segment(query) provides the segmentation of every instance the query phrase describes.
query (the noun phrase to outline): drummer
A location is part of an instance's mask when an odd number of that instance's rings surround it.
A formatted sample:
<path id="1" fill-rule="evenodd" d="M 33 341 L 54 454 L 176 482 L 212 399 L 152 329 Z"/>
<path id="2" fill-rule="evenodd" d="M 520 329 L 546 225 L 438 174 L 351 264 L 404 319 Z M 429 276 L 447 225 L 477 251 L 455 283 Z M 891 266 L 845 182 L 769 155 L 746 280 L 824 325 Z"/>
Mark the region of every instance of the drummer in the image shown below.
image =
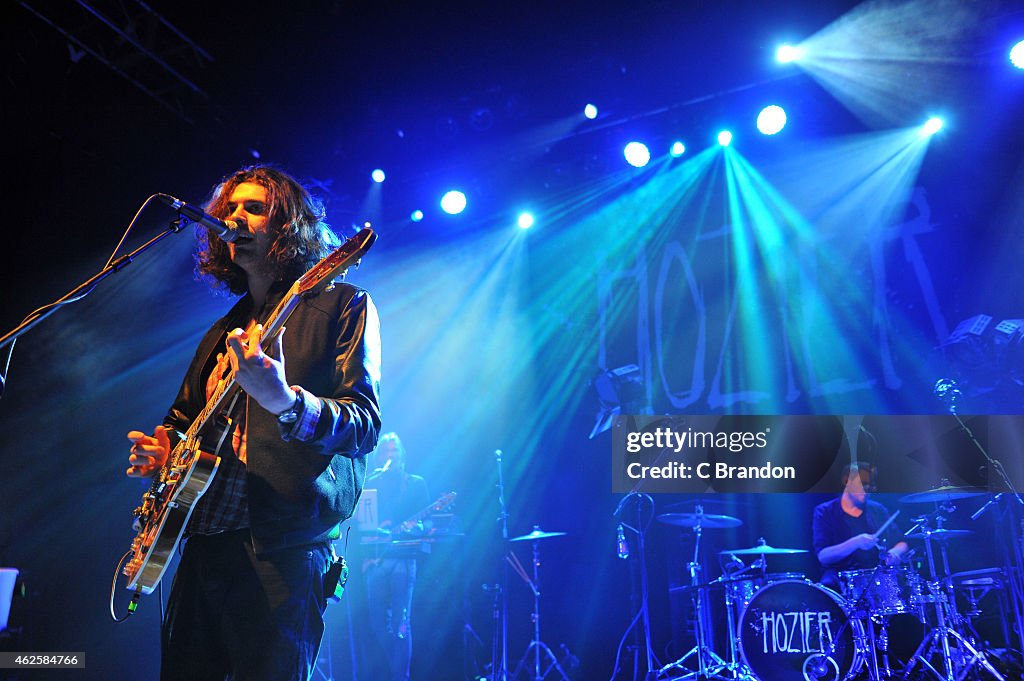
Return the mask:
<path id="1" fill-rule="evenodd" d="M 845 468 L 842 476 L 843 492 L 839 497 L 815 507 L 813 519 L 813 541 L 815 553 L 823 569 L 821 584 L 839 591 L 838 573 L 842 571 L 875 568 L 883 559 L 886 565 L 896 565 L 909 548 L 902 540 L 893 522 L 880 535 L 877 530 L 884 525 L 889 516 L 887 509 L 880 503 L 869 500 L 869 494 L 875 490 L 876 469 L 867 462 L 857 462 Z"/>

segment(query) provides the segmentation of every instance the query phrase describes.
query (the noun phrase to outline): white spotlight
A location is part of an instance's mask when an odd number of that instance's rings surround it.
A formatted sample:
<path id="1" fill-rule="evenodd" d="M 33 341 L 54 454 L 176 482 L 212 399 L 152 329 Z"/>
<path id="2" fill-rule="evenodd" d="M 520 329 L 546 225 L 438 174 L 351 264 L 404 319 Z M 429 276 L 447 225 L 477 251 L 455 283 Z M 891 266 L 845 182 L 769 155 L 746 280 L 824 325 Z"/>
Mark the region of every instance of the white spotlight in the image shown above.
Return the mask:
<path id="1" fill-rule="evenodd" d="M 729 130 L 724 130 L 718 133 L 717 138 L 718 144 L 723 147 L 728 147 L 731 143 L 733 139 L 733 135 Z"/>
<path id="2" fill-rule="evenodd" d="M 598 109 L 593 103 L 588 103 L 584 108 L 584 115 L 587 119 L 592 120 L 596 119 L 598 113 Z"/>
<path id="3" fill-rule="evenodd" d="M 648 147 L 643 143 L 634 141 L 627 144 L 624 148 L 624 156 L 627 162 L 634 167 L 641 168 L 645 166 L 649 163 L 651 156 Z"/>
<path id="4" fill-rule="evenodd" d="M 442 210 L 451 215 L 457 215 L 464 211 L 467 205 L 467 198 L 463 192 L 456 190 L 451 190 L 443 195 L 440 204 Z"/>
<path id="5" fill-rule="evenodd" d="M 379 168 L 372 171 L 371 176 L 372 180 L 376 183 L 383 183 L 386 178 L 385 172 Z"/>
<path id="6" fill-rule="evenodd" d="M 418 209 L 413 211 L 410 215 L 410 219 L 414 222 L 418 222 L 424 219 L 424 212 Z"/>
<path id="7" fill-rule="evenodd" d="M 533 215 L 529 213 L 525 212 L 519 215 L 517 221 L 518 227 L 525 230 L 531 228 L 535 224 L 535 220 Z"/>
<path id="8" fill-rule="evenodd" d="M 806 53 L 806 51 L 803 47 L 784 44 L 777 49 L 776 56 L 776 60 L 780 63 L 789 63 L 797 61 L 804 57 Z"/>
<path id="9" fill-rule="evenodd" d="M 670 150 L 670 155 L 675 158 L 682 156 L 685 152 L 685 145 L 680 141 L 676 141 L 671 145 Z"/>
<path id="10" fill-rule="evenodd" d="M 922 125 L 920 133 L 921 137 L 926 137 L 934 135 L 940 131 L 943 127 L 944 123 L 942 119 L 937 117 L 931 117 Z"/>
<path id="11" fill-rule="evenodd" d="M 1010 62 L 1018 69 L 1024 69 L 1024 40 L 1021 40 L 1012 47 L 1009 53 Z"/>
<path id="12" fill-rule="evenodd" d="M 774 135 L 781 131 L 785 126 L 787 121 L 787 116 L 785 110 L 781 107 L 777 105 L 769 105 L 762 109 L 757 118 L 756 124 L 759 131 L 765 135 Z"/>

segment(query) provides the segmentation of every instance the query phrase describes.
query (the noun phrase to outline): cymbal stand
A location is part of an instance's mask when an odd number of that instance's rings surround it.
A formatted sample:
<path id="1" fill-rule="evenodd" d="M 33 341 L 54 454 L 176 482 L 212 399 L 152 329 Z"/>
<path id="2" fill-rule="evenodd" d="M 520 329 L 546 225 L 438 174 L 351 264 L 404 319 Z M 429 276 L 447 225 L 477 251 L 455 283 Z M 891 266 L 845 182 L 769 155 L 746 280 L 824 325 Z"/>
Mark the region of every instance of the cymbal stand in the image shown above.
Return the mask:
<path id="1" fill-rule="evenodd" d="M 944 599 L 936 599 L 937 624 L 916 649 L 904 671 L 902 679 L 907 679 L 918 662 L 942 681 L 963 681 L 975 665 L 979 664 L 998 681 L 1005 681 L 1004 677 L 998 672 L 981 651 L 976 648 L 956 629 L 957 619 L 955 604 L 949 604 L 949 600 L 954 599 L 955 595 L 947 592 Z M 925 524 L 923 530 L 926 552 L 931 580 L 929 589 L 939 584 L 931 536 L 933 531 Z M 940 541 L 940 547 L 945 573 L 941 584 L 950 584 L 947 551 Z M 942 670 L 937 669 L 930 661 L 937 649 L 941 651 Z M 945 518 L 938 514 L 937 522 L 940 527 Z"/>
<path id="2" fill-rule="evenodd" d="M 534 655 L 534 672 L 533 681 L 542 681 L 555 669 L 564 681 L 570 681 L 553 652 L 540 638 L 540 616 L 539 601 L 540 597 L 539 576 L 540 557 L 539 552 L 539 539 L 534 539 L 532 543 L 533 555 L 533 578 L 527 583 L 533 593 L 534 601 L 532 616 L 534 627 L 534 635 L 512 675 L 513 680 L 518 677 L 532 651 Z M 541 672 L 541 654 L 542 650 L 550 661 L 542 674 Z"/>
<path id="3" fill-rule="evenodd" d="M 702 534 L 702 524 L 699 518 L 693 528 L 695 540 L 692 558 L 688 566 L 692 589 L 695 594 L 694 601 L 696 616 L 696 645 L 679 659 L 661 668 L 658 672 L 658 677 L 671 669 L 684 667 L 685 660 L 696 654 L 698 668 L 679 678 L 684 679 L 729 679 L 719 673 L 731 667 L 724 660 L 711 650 L 706 632 L 705 599 L 705 591 L 708 585 L 701 583 L 702 566 L 700 560 L 700 550 Z M 703 506 L 697 506 L 697 516 L 703 516 Z"/>

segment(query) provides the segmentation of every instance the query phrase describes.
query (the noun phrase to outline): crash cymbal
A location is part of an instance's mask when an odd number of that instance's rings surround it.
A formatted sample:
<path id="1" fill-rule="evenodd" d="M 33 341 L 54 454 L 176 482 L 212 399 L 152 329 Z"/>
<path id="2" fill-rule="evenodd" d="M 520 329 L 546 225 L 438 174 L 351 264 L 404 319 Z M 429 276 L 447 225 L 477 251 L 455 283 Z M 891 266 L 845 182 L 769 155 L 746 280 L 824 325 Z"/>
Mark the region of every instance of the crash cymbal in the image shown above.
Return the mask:
<path id="1" fill-rule="evenodd" d="M 521 541 L 530 541 L 556 537 L 564 536 L 568 533 L 562 532 L 550 532 L 542 531 L 539 526 L 534 526 L 533 532 L 510 539 L 508 540 L 512 542 Z"/>
<path id="2" fill-rule="evenodd" d="M 744 549 L 726 550 L 720 551 L 720 555 L 771 555 L 790 554 L 807 553 L 808 549 L 792 549 L 771 547 L 762 541 L 758 546 L 750 548 Z"/>
<path id="3" fill-rule="evenodd" d="M 960 499 L 983 495 L 988 492 L 963 488 L 948 485 L 944 485 L 933 489 L 907 495 L 900 498 L 900 503 L 921 503 L 940 502 L 950 500 Z"/>
<path id="4" fill-rule="evenodd" d="M 908 538 L 925 538 L 929 537 L 936 540 L 943 540 L 965 537 L 975 533 L 970 530 L 963 530 L 939 528 L 938 529 L 926 530 L 905 535 Z"/>
<path id="5" fill-rule="evenodd" d="M 718 529 L 738 527 L 742 525 L 743 521 L 735 517 L 724 515 L 685 513 L 665 513 L 657 516 L 657 520 L 664 524 L 683 527 L 694 527 L 698 526 L 709 529 Z"/>

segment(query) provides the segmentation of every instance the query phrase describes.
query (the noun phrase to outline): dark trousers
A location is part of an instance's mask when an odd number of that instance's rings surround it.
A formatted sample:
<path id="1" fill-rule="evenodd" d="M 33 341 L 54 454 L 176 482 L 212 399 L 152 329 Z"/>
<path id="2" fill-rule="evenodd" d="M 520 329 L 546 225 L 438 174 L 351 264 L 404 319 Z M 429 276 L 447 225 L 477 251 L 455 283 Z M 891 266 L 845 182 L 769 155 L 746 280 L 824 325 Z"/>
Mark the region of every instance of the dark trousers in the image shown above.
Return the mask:
<path id="1" fill-rule="evenodd" d="M 416 577 L 416 559 L 400 559 L 384 558 L 380 563 L 369 568 L 366 573 L 366 594 L 371 630 L 383 654 L 388 670 L 389 681 L 408 681 L 412 648 L 412 631 L 410 614 Z"/>
<path id="2" fill-rule="evenodd" d="M 172 586 L 162 630 L 161 681 L 258 681 L 307 681 L 312 673 L 324 629 L 323 614 L 325 609 L 324 578 L 332 558 L 329 544 L 284 549 L 256 556 L 247 529 L 208 536 L 194 535 L 187 540 Z"/>

